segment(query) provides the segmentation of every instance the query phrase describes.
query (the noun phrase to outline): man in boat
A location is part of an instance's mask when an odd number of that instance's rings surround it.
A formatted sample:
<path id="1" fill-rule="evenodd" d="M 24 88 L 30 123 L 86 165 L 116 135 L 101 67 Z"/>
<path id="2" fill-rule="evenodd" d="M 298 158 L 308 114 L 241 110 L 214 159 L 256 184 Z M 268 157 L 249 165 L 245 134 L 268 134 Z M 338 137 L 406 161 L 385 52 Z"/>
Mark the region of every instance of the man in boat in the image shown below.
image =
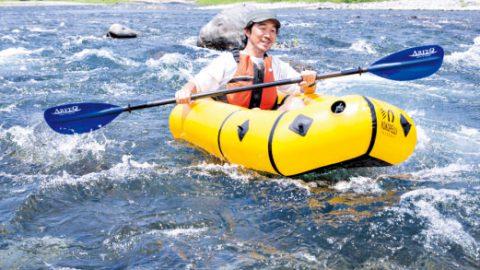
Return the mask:
<path id="1" fill-rule="evenodd" d="M 225 86 L 231 88 L 285 79 L 297 78 L 301 76 L 303 80 L 298 84 L 287 85 L 275 87 L 264 88 L 260 90 L 239 92 L 227 95 L 222 99 L 231 104 L 253 109 L 258 108 L 265 110 L 287 110 L 303 106 L 303 100 L 297 97 L 299 93 L 311 94 L 315 92 L 316 88 L 315 82 L 316 72 L 308 70 L 299 73 L 288 64 L 282 61 L 277 57 L 266 54 L 275 42 L 281 25 L 275 14 L 267 10 L 255 10 L 250 14 L 248 22 L 244 29 L 247 44 L 243 50 L 223 53 L 202 70 L 180 90 L 175 93 L 177 104 L 186 104 L 190 102 L 191 95 L 199 92 L 215 90 Z"/>

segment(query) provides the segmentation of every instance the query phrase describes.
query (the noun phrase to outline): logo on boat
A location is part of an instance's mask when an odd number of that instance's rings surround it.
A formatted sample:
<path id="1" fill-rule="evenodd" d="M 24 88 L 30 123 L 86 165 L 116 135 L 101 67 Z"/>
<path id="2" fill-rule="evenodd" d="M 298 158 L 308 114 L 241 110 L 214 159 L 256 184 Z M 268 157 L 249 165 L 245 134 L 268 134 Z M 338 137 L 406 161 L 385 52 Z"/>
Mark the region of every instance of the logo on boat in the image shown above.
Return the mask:
<path id="1" fill-rule="evenodd" d="M 77 106 L 71 106 L 73 107 L 69 107 L 58 109 L 58 108 L 51 114 L 56 115 L 60 115 L 73 114 L 82 110 Z"/>
<path id="2" fill-rule="evenodd" d="M 426 57 L 430 56 L 436 53 L 438 53 L 437 52 L 433 46 L 432 48 L 421 50 L 414 50 L 414 52 L 409 56 L 412 57 L 419 58 Z"/>
<path id="3" fill-rule="evenodd" d="M 386 111 L 382 108 L 380 110 L 382 116 L 381 127 L 386 133 L 386 135 L 390 136 L 394 136 L 397 135 L 397 129 L 394 124 L 395 118 L 394 112 L 391 110 L 390 109 Z"/>

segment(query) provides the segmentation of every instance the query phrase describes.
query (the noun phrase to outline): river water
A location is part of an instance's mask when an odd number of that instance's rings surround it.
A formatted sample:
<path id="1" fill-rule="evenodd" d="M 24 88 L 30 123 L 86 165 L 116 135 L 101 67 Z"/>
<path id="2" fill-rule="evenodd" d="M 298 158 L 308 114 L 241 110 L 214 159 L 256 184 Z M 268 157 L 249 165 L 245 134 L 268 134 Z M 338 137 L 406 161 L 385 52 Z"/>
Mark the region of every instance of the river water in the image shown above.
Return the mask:
<path id="1" fill-rule="evenodd" d="M 418 144 L 412 157 L 399 166 L 383 168 L 340 169 L 320 174 L 314 173 L 292 179 L 265 175 L 217 160 L 185 143 L 174 141 L 168 130 L 168 116 L 172 106 L 158 107 L 121 115 L 107 126 L 91 134 L 68 136 L 54 133 L 43 121 L 43 111 L 49 107 L 72 102 L 105 102 L 124 106 L 172 97 L 176 90 L 219 53 L 194 46 L 198 32 L 218 11 L 185 4 L 0 7 L 0 269 L 96 269 L 100 268 L 237 269 L 324 269 L 419 269 L 478 269 L 480 265 L 480 74 L 480 17 L 477 11 L 378 11 L 282 9 L 277 11 L 283 24 L 277 47 L 271 52 L 296 66 L 312 68 L 320 73 L 367 65 L 388 54 L 413 46 L 438 44 L 444 47 L 446 55 L 442 68 L 432 77 L 409 82 L 395 82 L 367 75 L 327 80 L 318 85 L 318 92 L 333 95 L 361 94 L 386 101 L 406 110 L 418 125 Z M 103 37 L 111 23 L 121 23 L 141 32 L 139 39 L 114 40 Z"/>

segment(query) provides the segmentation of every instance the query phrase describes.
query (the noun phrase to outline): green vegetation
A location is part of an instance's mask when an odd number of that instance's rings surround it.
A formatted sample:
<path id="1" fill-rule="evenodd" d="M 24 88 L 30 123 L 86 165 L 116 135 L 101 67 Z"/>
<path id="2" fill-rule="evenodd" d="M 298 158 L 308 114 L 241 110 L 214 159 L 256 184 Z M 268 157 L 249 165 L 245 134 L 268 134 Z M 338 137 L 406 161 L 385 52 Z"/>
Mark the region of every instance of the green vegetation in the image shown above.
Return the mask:
<path id="1" fill-rule="evenodd" d="M 351 3 L 372 2 L 377 2 L 386 1 L 384 0 L 285 0 L 253 0 L 250 2 L 267 3 L 271 3 L 288 2 L 292 3 L 296 2 L 317 3 L 324 2 L 345 3 Z M 196 0 L 196 3 L 200 5 L 212 5 L 229 4 L 236 3 L 249 2 L 249 0 Z"/>
<path id="2" fill-rule="evenodd" d="M 2 3 L 15 2 L 24 3 L 26 4 L 39 2 L 37 3 L 46 2 L 69 2 L 78 3 L 97 4 L 113 4 L 125 2 L 129 2 L 129 0 L 48 0 L 44 1 L 40 0 L 31 0 L 33 1 L 27 0 L 0 0 L 0 5 L 2 5 Z"/>
<path id="3" fill-rule="evenodd" d="M 68 0 L 67 2 L 85 3 L 89 3 L 108 4 L 113 4 L 125 2 L 130 2 L 127 0 Z M 52 0 L 55 1 L 63 1 L 61 0 Z M 47 0 L 49 1 L 51 0 Z"/>
<path id="4" fill-rule="evenodd" d="M 314 3 L 326 2 L 343 3 L 353 3 L 372 2 L 389 1 L 387 0 L 195 0 L 196 3 L 200 5 L 218 5 L 227 4 L 248 2 L 267 3 L 273 3 L 286 2 L 293 3 L 297 2 Z M 0 5 L 7 2 L 19 2 L 29 4 L 27 3 L 44 2 L 72 2 L 77 3 L 100 4 L 112 4 L 130 2 L 135 2 L 135 0 L 0 0 Z"/>

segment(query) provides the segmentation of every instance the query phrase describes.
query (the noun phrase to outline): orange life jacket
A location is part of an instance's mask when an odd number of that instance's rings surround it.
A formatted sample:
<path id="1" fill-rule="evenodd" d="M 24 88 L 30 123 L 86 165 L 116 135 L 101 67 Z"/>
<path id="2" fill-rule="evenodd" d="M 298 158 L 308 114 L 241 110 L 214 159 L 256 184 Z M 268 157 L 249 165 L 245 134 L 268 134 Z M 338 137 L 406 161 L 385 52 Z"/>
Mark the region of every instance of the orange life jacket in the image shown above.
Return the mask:
<path id="1" fill-rule="evenodd" d="M 227 89 L 249 85 L 261 83 L 271 82 L 275 80 L 272 67 L 272 57 L 268 56 L 264 57 L 264 70 L 259 70 L 255 64 L 250 59 L 249 55 L 244 54 L 234 55 L 234 59 L 235 57 L 238 63 L 236 72 L 232 80 L 233 82 L 227 84 Z M 263 110 L 269 110 L 276 109 L 277 105 L 277 87 L 269 87 L 258 90 L 252 91 L 249 90 L 226 95 L 228 103 L 248 108 L 255 108 L 257 107 Z M 253 78 L 253 80 L 244 81 L 246 80 L 235 81 L 235 78 L 240 77 L 244 77 L 248 76 Z"/>

